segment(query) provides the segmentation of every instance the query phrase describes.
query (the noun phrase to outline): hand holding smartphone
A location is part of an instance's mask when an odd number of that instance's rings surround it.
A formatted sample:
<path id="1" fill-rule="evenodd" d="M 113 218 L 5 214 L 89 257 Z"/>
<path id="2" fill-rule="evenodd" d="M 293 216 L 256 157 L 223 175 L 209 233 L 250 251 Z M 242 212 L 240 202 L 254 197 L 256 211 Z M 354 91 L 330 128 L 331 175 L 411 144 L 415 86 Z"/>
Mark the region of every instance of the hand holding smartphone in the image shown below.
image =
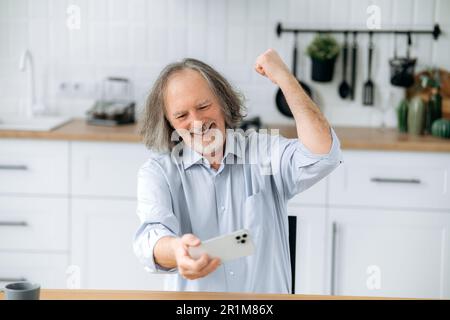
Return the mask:
<path id="1" fill-rule="evenodd" d="M 209 239 L 201 243 L 200 246 L 194 247 L 189 247 L 189 254 L 194 259 L 199 259 L 204 252 L 212 258 L 220 258 L 222 262 L 230 261 L 242 257 L 248 256 L 253 254 L 255 250 L 255 247 L 251 237 L 250 232 L 246 229 L 242 229 L 229 234 Z"/>

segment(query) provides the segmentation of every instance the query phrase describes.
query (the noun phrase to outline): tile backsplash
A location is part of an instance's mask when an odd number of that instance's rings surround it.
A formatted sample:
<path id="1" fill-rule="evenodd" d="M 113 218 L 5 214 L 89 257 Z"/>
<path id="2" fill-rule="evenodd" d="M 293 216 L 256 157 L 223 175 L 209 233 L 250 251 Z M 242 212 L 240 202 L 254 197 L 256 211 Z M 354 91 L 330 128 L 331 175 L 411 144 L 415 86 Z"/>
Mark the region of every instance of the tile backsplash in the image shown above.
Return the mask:
<path id="1" fill-rule="evenodd" d="M 277 21 L 290 26 L 337 28 L 365 28 L 368 15 L 367 7 L 373 3 L 381 7 L 381 28 L 430 28 L 435 23 L 440 23 L 443 34 L 437 42 L 429 36 L 413 35 L 412 55 L 418 57 L 418 70 L 432 65 L 450 70 L 450 41 L 448 33 L 450 29 L 450 1 L 444 0 L 289 0 L 71 0 L 0 0 L 0 114 L 17 114 L 26 103 L 28 92 L 27 74 L 18 71 L 19 58 L 27 47 L 34 55 L 38 99 L 48 107 L 50 113 L 77 116 L 82 116 L 100 93 L 100 84 L 103 77 L 112 75 L 128 77 L 133 81 L 135 98 L 141 106 L 148 91 L 162 67 L 168 63 L 188 56 L 203 60 L 218 69 L 246 96 L 249 115 L 260 115 L 265 122 L 288 123 L 293 121 L 283 117 L 275 108 L 274 98 L 277 88 L 268 80 L 258 75 L 253 69 L 255 58 L 269 47 L 275 48 L 291 66 L 293 39 L 290 33 L 277 38 L 275 28 Z M 380 107 L 398 99 L 402 91 L 390 86 L 388 61 L 393 55 L 393 35 L 378 35 L 374 37 L 375 45 L 373 75 L 376 88 L 376 107 L 362 107 L 362 85 L 367 76 L 367 35 L 359 35 L 358 82 L 355 101 L 341 100 L 336 90 L 341 80 L 341 59 L 338 60 L 333 82 L 324 85 L 310 80 L 310 60 L 303 52 L 314 35 L 302 33 L 298 38 L 300 50 L 298 76 L 310 85 L 317 94 L 315 98 L 333 125 L 377 126 L 380 122 Z M 401 55 L 406 51 L 405 37 L 398 37 L 398 50 Z M 391 111 L 390 124 L 395 122 Z M 341 43 L 341 35 L 335 35 Z M 76 13 L 79 8 L 79 21 Z"/>

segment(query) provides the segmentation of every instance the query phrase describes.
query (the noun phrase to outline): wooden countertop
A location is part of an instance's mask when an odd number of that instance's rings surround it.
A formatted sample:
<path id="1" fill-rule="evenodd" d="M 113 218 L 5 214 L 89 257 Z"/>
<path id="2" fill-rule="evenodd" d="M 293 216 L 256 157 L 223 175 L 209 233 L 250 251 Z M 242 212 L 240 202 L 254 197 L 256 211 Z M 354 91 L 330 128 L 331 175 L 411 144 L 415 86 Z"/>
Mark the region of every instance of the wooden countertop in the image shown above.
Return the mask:
<path id="1" fill-rule="evenodd" d="M 127 142 L 139 143 L 141 140 L 138 133 L 138 126 L 135 124 L 112 127 L 88 125 L 84 119 L 75 119 L 51 131 L 42 132 L 40 131 L 32 131 L 0 130 L 0 138 L 16 138 L 39 139 L 64 140 L 91 141 Z"/>
<path id="2" fill-rule="evenodd" d="M 443 139 L 431 136 L 413 136 L 408 134 L 400 133 L 395 129 L 390 128 L 383 131 L 377 128 L 355 127 L 334 127 L 335 130 L 341 142 L 342 149 L 363 150 L 381 150 L 431 152 L 450 152 L 450 139 Z M 141 143 L 138 131 L 137 125 L 128 125 L 117 127 L 108 127 L 87 125 L 84 119 L 76 119 L 54 130 L 47 132 L 25 131 L 12 131 L 0 130 L 0 138 L 15 138 L 40 139 L 91 141 L 122 142 Z M 297 135 L 294 125 L 282 125 L 270 124 L 269 128 L 278 128 L 283 136 L 294 139 Z"/>
<path id="3" fill-rule="evenodd" d="M 127 291 L 105 290 L 70 290 L 66 289 L 56 290 L 45 290 L 41 290 L 40 299 L 43 300 L 369 300 L 378 300 L 387 298 L 371 297 L 330 296 L 328 295 L 309 295 L 275 294 L 230 293 L 206 292 L 173 292 L 151 291 Z M 4 300 L 4 294 L 0 292 L 0 300 Z"/>
<path id="4" fill-rule="evenodd" d="M 341 143 L 341 149 L 366 150 L 416 151 L 421 152 L 450 152 L 450 139 L 446 139 L 435 137 L 430 135 L 422 136 L 416 136 L 398 132 L 397 129 L 391 128 L 383 130 L 379 128 L 357 127 L 333 127 Z M 280 134 L 288 138 L 297 138 L 296 128 L 292 126 L 284 126 L 271 126 L 280 130 Z"/>

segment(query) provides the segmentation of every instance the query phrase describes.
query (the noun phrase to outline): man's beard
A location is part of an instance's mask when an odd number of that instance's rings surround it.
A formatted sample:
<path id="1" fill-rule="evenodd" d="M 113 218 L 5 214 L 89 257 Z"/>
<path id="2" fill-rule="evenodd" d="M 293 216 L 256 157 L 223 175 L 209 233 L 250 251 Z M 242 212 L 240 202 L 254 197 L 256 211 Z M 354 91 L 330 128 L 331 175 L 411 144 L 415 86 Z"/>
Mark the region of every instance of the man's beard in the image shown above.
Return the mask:
<path id="1" fill-rule="evenodd" d="M 189 141 L 186 142 L 192 149 L 200 154 L 205 155 L 216 155 L 219 151 L 223 150 L 225 139 L 223 134 L 220 129 L 218 129 L 216 124 L 212 119 L 202 124 L 201 122 L 195 122 L 188 134 L 189 136 Z"/>

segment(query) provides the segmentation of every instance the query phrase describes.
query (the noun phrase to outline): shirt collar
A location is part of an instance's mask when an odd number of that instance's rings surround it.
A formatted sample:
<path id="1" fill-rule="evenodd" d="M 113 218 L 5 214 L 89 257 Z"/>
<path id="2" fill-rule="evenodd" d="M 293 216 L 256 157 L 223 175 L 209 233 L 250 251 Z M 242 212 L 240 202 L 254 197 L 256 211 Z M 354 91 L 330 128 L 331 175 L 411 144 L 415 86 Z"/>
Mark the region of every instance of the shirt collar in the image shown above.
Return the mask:
<path id="1" fill-rule="evenodd" d="M 223 159 L 225 159 L 231 154 L 243 159 L 243 145 L 242 147 L 243 139 L 243 135 L 237 131 L 231 129 L 227 129 L 226 132 L 225 150 L 224 154 Z M 193 165 L 206 160 L 202 155 L 192 149 L 183 142 L 183 149 L 182 162 L 185 170 Z"/>

